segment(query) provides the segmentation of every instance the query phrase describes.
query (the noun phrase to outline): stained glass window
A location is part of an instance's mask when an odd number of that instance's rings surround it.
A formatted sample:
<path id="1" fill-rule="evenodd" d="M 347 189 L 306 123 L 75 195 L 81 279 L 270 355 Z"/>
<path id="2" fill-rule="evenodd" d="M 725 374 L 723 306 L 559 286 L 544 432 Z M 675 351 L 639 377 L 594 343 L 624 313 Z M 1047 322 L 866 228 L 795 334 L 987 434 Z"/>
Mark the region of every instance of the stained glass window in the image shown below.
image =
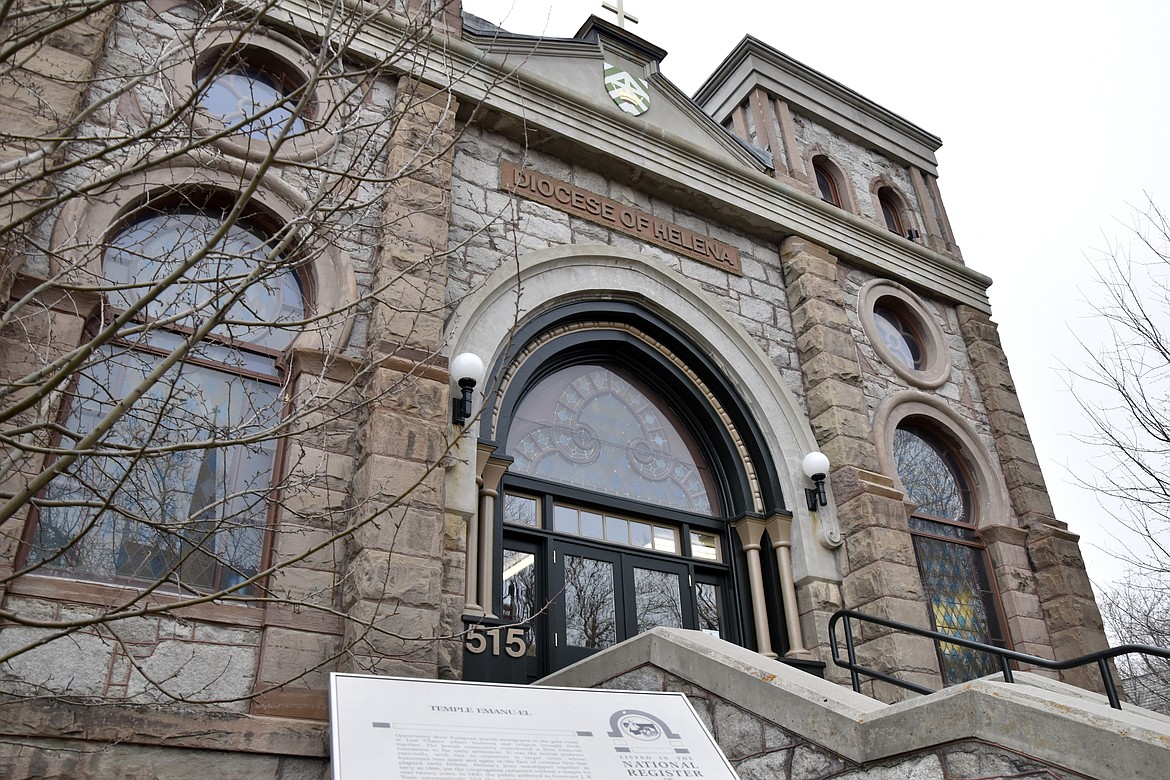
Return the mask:
<path id="1" fill-rule="evenodd" d="M 969 492 L 950 452 L 929 439 L 909 430 L 900 429 L 895 432 L 893 448 L 898 474 L 909 499 L 918 504 L 918 513 L 962 522 L 969 522 Z"/>
<path id="2" fill-rule="evenodd" d="M 986 552 L 976 536 L 970 494 L 964 474 L 954 454 L 932 435 L 900 428 L 894 436 L 894 453 L 899 476 L 910 500 L 919 505 L 910 520 L 916 556 L 934 628 L 941 633 L 987 644 L 1002 644 L 995 597 L 986 566 Z M 987 653 L 944 642 L 938 648 L 941 670 L 946 686 L 994 673 L 999 670 L 998 659 Z"/>
<path id="3" fill-rule="evenodd" d="M 296 331 L 279 325 L 303 318 L 305 306 L 295 274 L 281 267 L 260 230 L 241 224 L 231 226 L 215 246 L 208 244 L 222 225 L 222 214 L 191 209 L 150 213 L 126 227 L 112 241 L 104 257 L 110 301 L 118 309 L 146 301 L 140 322 L 153 325 L 142 334 L 102 346 L 71 390 L 63 423 L 74 439 L 110 423 L 109 430 L 91 452 L 75 460 L 43 493 L 27 560 L 47 573 L 103 580 L 163 582 L 176 589 L 204 591 L 233 587 L 257 573 L 261 564 L 276 444 L 272 430 L 280 419 L 283 394 L 275 362 L 275 350 L 288 345 Z M 148 387 L 148 376 L 187 341 L 187 330 L 205 323 L 215 317 L 214 337 L 201 342 Z M 119 416 L 116 405 L 145 386 L 145 391 Z M 154 283 L 190 265 L 178 279 L 156 290 Z"/>
<path id="4" fill-rule="evenodd" d="M 553 373 L 531 389 L 517 407 L 508 436 L 507 453 L 514 458 L 510 473 L 534 476 L 611 495 L 708 515 L 714 514 L 716 505 L 710 472 L 688 430 L 652 389 L 617 367 L 597 365 L 576 365 Z"/>
<path id="5" fill-rule="evenodd" d="M 915 549 L 935 629 L 943 633 L 982 643 L 994 643 L 990 629 L 994 623 L 994 597 L 987 586 L 982 548 L 915 533 L 914 539 Z M 999 670 L 998 660 L 990 654 L 952 644 L 941 643 L 939 648 L 945 685 L 951 685 L 994 673 Z M 944 524 L 911 518 L 911 530 L 933 532 Z M 974 532 L 949 526 L 946 535 L 954 537 L 956 531 L 968 531 L 963 537 L 974 542 Z"/>

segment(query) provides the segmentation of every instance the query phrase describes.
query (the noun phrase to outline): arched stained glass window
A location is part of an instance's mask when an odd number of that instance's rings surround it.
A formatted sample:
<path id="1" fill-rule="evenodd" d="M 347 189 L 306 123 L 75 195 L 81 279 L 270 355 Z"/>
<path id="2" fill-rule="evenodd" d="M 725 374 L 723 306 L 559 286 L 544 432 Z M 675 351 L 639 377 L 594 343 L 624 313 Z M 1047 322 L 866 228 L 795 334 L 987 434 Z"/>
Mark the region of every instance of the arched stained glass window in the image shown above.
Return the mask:
<path id="1" fill-rule="evenodd" d="M 974 525 L 974 509 L 966 475 L 953 451 L 928 433 L 900 428 L 895 432 L 893 448 L 898 474 L 908 498 L 918 505 L 910 520 L 917 561 L 935 631 L 983 643 L 1002 645 L 1004 640 L 1000 627 L 996 597 L 990 580 L 986 549 L 978 539 Z M 939 647 L 940 665 L 945 685 L 951 685 L 995 673 L 999 668 L 996 659 L 987 653 L 942 642 Z"/>
<path id="2" fill-rule="evenodd" d="M 532 388 L 518 406 L 510 428 L 506 450 L 514 459 L 510 473 L 538 477 L 615 496 L 707 515 L 713 514 L 716 506 L 711 476 L 694 440 L 678 418 L 653 390 L 617 366 L 582 364 L 558 370 Z"/>
<path id="3" fill-rule="evenodd" d="M 895 432 L 893 448 L 899 477 L 909 499 L 918 504 L 917 514 L 924 514 L 958 522 L 970 522 L 970 494 L 951 453 L 940 449 L 930 441 L 909 430 L 900 429 Z"/>

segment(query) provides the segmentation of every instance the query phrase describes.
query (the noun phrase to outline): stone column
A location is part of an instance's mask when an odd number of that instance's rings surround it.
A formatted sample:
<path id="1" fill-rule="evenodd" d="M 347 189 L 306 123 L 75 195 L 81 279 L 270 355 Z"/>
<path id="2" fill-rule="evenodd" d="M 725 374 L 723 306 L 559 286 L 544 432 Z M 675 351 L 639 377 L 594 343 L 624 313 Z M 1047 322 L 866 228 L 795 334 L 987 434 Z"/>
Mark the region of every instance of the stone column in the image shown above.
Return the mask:
<path id="1" fill-rule="evenodd" d="M 929 629 L 928 615 L 908 527 L 909 511 L 891 478 L 879 473 L 870 414 L 865 400 L 854 335 L 839 282 L 837 259 L 821 247 L 793 236 L 780 246 L 812 429 L 821 449 L 834 466 L 830 476 L 837 505 L 837 517 L 844 537 L 841 592 L 843 607 Z M 868 627 L 857 634 L 859 660 L 872 667 L 930 687 L 941 687 L 937 658 L 930 640 Z M 881 684 L 868 683 L 868 692 L 887 701 L 905 698 L 907 692 Z M 816 636 L 823 660 L 829 657 L 826 634 Z M 819 626 L 827 624 L 828 614 L 813 613 L 812 622 Z M 829 674 L 840 680 L 841 675 L 831 666 Z"/>
<path id="2" fill-rule="evenodd" d="M 769 520 L 767 526 L 777 560 L 789 648 L 785 656 L 810 659 L 812 655 L 805 649 L 799 614 L 791 557 L 791 518 L 777 515 Z"/>
<path id="3" fill-rule="evenodd" d="M 459 642 L 440 642 L 436 637 L 457 635 L 466 602 L 465 576 L 444 580 L 444 561 L 465 555 L 463 528 L 453 538 L 445 522 L 444 469 L 451 413 L 451 396 L 443 349 L 443 320 L 452 154 L 456 109 L 449 95 L 403 78 L 397 86 L 395 112 L 401 117 L 390 140 L 380 248 L 373 272 L 374 305 L 369 324 L 367 381 L 361 389 L 367 414 L 358 431 L 358 453 L 351 497 L 361 524 L 349 540 L 341 607 L 346 617 L 343 671 L 367 671 L 408 676 L 436 677 L 454 675 L 462 659 Z"/>
<path id="4" fill-rule="evenodd" d="M 1017 598 L 1004 591 L 1005 611 L 1009 602 L 1015 602 L 1020 612 L 1014 619 L 1043 620 L 1045 631 L 1029 622 L 1022 636 L 1043 656 L 1046 639 L 1056 660 L 1065 660 L 1108 647 L 1101 618 L 1075 535 L 1067 531 L 1067 525 L 1056 519 L 996 327 L 987 314 L 962 305 L 957 311 L 961 330 L 987 411 L 1010 500 L 1024 533 L 1011 539 L 1015 551 L 1006 551 L 1002 534 L 987 535 L 998 569 L 1005 554 L 1017 561 L 1022 571 L 1025 560 L 1031 577 Z M 1064 681 L 1101 691 L 1099 676 L 1093 668 L 1061 673 Z M 1035 600 L 1030 598 L 1029 587 L 1034 587 Z"/>
<path id="5" fill-rule="evenodd" d="M 483 457 L 485 452 L 489 455 L 495 450 L 494 445 L 481 444 L 477 445 L 482 459 L 477 480 L 480 486 L 479 514 L 476 519 L 479 529 L 478 570 L 479 576 L 477 589 L 484 614 L 493 618 L 492 606 L 494 602 L 494 569 L 496 501 L 499 496 L 499 486 L 503 476 L 511 462 L 510 458 Z M 476 554 L 468 541 L 469 556 Z"/>
<path id="6" fill-rule="evenodd" d="M 738 534 L 747 558 L 749 581 L 752 600 L 752 612 L 757 638 L 757 652 L 770 658 L 778 657 L 771 647 L 770 631 L 765 602 L 765 592 L 763 583 L 760 553 L 762 546 L 762 537 L 767 527 L 764 521 L 754 518 L 745 518 L 732 524 Z"/>

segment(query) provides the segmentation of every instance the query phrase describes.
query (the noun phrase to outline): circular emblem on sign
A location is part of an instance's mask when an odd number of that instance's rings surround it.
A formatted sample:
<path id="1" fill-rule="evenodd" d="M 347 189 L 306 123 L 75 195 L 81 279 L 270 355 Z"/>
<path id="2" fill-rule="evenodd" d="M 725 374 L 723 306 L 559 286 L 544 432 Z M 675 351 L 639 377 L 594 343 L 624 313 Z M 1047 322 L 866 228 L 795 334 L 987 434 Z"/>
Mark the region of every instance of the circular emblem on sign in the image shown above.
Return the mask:
<path id="1" fill-rule="evenodd" d="M 659 727 L 651 720 L 640 713 L 634 713 L 622 717 L 619 721 L 619 728 L 625 735 L 643 741 L 652 741 L 658 739 L 661 735 Z"/>
<path id="2" fill-rule="evenodd" d="M 635 116 L 645 113 L 650 108 L 650 96 L 647 82 L 609 63 L 604 63 L 604 78 L 607 91 L 616 104 L 625 112 Z"/>

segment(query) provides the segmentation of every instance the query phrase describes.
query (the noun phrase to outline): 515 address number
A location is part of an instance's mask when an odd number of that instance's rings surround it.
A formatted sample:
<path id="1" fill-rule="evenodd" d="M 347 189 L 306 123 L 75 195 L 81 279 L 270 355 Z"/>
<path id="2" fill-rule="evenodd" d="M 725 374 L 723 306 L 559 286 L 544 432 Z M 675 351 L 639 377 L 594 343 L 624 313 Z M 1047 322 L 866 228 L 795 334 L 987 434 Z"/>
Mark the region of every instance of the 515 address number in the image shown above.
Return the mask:
<path id="1" fill-rule="evenodd" d="M 467 631 L 465 638 L 465 648 L 468 653 L 480 654 L 490 651 L 491 656 L 501 656 L 501 651 L 512 658 L 521 658 L 527 653 L 527 644 L 524 638 L 526 629 L 520 627 L 512 626 L 511 627 L 473 628 Z"/>

